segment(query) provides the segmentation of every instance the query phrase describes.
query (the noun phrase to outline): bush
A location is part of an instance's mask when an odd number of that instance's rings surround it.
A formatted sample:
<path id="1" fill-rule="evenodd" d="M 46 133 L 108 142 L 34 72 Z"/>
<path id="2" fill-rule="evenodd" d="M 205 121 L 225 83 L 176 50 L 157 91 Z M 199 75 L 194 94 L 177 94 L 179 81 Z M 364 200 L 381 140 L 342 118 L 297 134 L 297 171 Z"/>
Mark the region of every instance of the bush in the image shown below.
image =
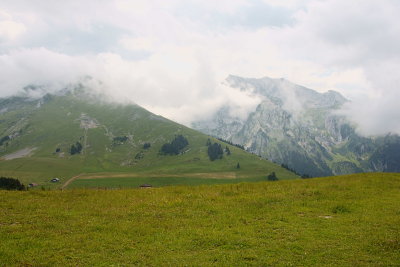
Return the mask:
<path id="1" fill-rule="evenodd" d="M 341 213 L 349 213 L 350 211 L 346 206 L 342 205 L 339 205 L 335 206 L 333 209 L 332 207 L 332 212 L 336 214 Z"/>
<path id="2" fill-rule="evenodd" d="M 25 186 L 17 179 L 4 177 L 0 177 L 0 188 L 8 190 L 21 190 L 19 191 L 25 190 Z"/>
<path id="3" fill-rule="evenodd" d="M 135 159 L 139 160 L 143 158 L 144 156 L 143 152 L 140 152 L 135 155 Z"/>
<path id="4" fill-rule="evenodd" d="M 143 145 L 143 149 L 149 149 L 151 146 L 151 144 L 149 143 L 144 143 Z"/>
<path id="5" fill-rule="evenodd" d="M 276 172 L 273 172 L 267 176 L 267 180 L 270 181 L 277 181 L 278 179 L 275 173 Z"/>

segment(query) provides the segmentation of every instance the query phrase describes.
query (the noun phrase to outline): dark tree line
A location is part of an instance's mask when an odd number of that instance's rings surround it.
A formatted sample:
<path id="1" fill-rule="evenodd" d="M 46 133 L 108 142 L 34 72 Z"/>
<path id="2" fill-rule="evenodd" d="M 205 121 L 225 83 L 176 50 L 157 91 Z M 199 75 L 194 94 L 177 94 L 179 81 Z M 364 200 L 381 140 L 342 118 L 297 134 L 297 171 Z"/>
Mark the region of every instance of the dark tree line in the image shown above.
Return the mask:
<path id="1" fill-rule="evenodd" d="M 232 143 L 231 141 L 225 140 L 221 138 L 216 137 L 218 138 L 217 139 L 223 142 L 228 144 L 239 148 L 243 150 L 245 150 L 244 146 L 239 144 Z"/>
<path id="2" fill-rule="evenodd" d="M 1 189 L 12 190 L 19 190 L 21 191 L 26 189 L 24 185 L 17 179 L 4 177 L 0 177 L 0 187 Z"/>
<path id="3" fill-rule="evenodd" d="M 296 171 L 288 166 L 287 164 L 282 163 L 281 166 L 282 167 L 294 173 L 304 179 L 308 178 L 312 178 L 313 177 L 307 174 L 301 174 Z"/>
<path id="4" fill-rule="evenodd" d="M 73 144 L 70 149 L 70 154 L 72 155 L 76 154 L 80 154 L 82 150 L 82 146 L 80 142 L 76 142 L 76 144 Z"/>
<path id="5" fill-rule="evenodd" d="M 182 152 L 182 151 L 185 147 L 189 145 L 189 143 L 187 139 L 183 136 L 182 135 L 178 135 L 169 143 L 167 143 L 162 146 L 160 152 L 161 154 L 170 155 L 177 155 Z"/>

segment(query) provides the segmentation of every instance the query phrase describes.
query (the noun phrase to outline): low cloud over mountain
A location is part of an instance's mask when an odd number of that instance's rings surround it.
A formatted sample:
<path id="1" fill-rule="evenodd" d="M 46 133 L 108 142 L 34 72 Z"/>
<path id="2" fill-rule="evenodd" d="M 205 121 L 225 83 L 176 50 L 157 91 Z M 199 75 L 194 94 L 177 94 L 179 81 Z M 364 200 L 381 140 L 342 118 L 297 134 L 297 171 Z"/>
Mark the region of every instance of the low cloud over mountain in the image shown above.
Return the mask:
<path id="1" fill-rule="evenodd" d="M 43 85 L 53 91 L 90 75 L 96 82 L 90 86 L 111 96 L 114 100 L 135 102 L 155 112 L 187 124 L 200 117 L 208 117 L 228 100 L 241 116 L 257 104 L 257 100 L 222 83 L 230 73 L 245 77 L 283 77 L 294 82 L 324 92 L 335 89 L 353 102 L 343 113 L 359 125 L 358 131 L 365 135 L 385 134 L 389 132 L 400 133 L 398 118 L 400 114 L 396 101 L 399 97 L 400 41 L 399 2 L 392 0 L 379 1 L 311 0 L 286 1 L 264 0 L 256 1 L 230 0 L 211 4 L 205 1 L 184 1 L 180 0 L 162 1 L 70 1 L 63 3 L 50 1 L 4 0 L 0 8 L 0 96 L 7 96 L 16 93 L 29 84 Z"/>

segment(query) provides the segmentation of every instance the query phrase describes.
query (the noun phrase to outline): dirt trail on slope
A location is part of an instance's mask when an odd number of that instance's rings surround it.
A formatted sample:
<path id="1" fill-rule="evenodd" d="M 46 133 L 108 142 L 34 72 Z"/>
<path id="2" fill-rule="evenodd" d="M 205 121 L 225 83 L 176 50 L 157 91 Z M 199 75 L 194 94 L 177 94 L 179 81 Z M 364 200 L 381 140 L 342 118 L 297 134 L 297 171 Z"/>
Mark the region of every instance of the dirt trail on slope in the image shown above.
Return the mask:
<path id="1" fill-rule="evenodd" d="M 68 185 L 81 176 L 85 174 L 86 173 L 81 173 L 71 178 L 64 183 L 61 188 L 62 190 L 66 188 Z"/>

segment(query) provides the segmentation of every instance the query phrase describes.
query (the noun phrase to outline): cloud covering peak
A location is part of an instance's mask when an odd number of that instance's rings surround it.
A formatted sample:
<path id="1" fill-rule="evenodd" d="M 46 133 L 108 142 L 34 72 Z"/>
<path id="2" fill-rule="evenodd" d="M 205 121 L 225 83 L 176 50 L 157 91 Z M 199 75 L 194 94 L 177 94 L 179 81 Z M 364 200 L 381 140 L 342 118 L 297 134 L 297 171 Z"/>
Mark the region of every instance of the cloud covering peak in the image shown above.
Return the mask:
<path id="1" fill-rule="evenodd" d="M 0 6 L 0 90 L 0 97 L 14 94 L 29 84 L 45 85 L 51 91 L 77 81 L 88 75 L 101 82 L 95 87 L 118 101 L 132 101 L 152 111 L 186 124 L 202 116 L 208 116 L 225 102 L 233 103 L 243 115 L 259 101 L 223 82 L 229 74 L 247 77 L 284 77 L 293 82 L 321 91 L 336 90 L 353 101 L 346 109 L 345 114 L 359 125 L 359 131 L 366 134 L 400 133 L 400 109 L 396 102 L 400 95 L 399 85 L 400 55 L 400 5 L 398 1 L 390 0 L 379 1 L 367 0 L 346 1 L 342 0 L 293 0 L 287 1 L 265 0 L 223 0 L 219 1 L 177 0 L 149 0 L 73 1 L 3 0 Z"/>

